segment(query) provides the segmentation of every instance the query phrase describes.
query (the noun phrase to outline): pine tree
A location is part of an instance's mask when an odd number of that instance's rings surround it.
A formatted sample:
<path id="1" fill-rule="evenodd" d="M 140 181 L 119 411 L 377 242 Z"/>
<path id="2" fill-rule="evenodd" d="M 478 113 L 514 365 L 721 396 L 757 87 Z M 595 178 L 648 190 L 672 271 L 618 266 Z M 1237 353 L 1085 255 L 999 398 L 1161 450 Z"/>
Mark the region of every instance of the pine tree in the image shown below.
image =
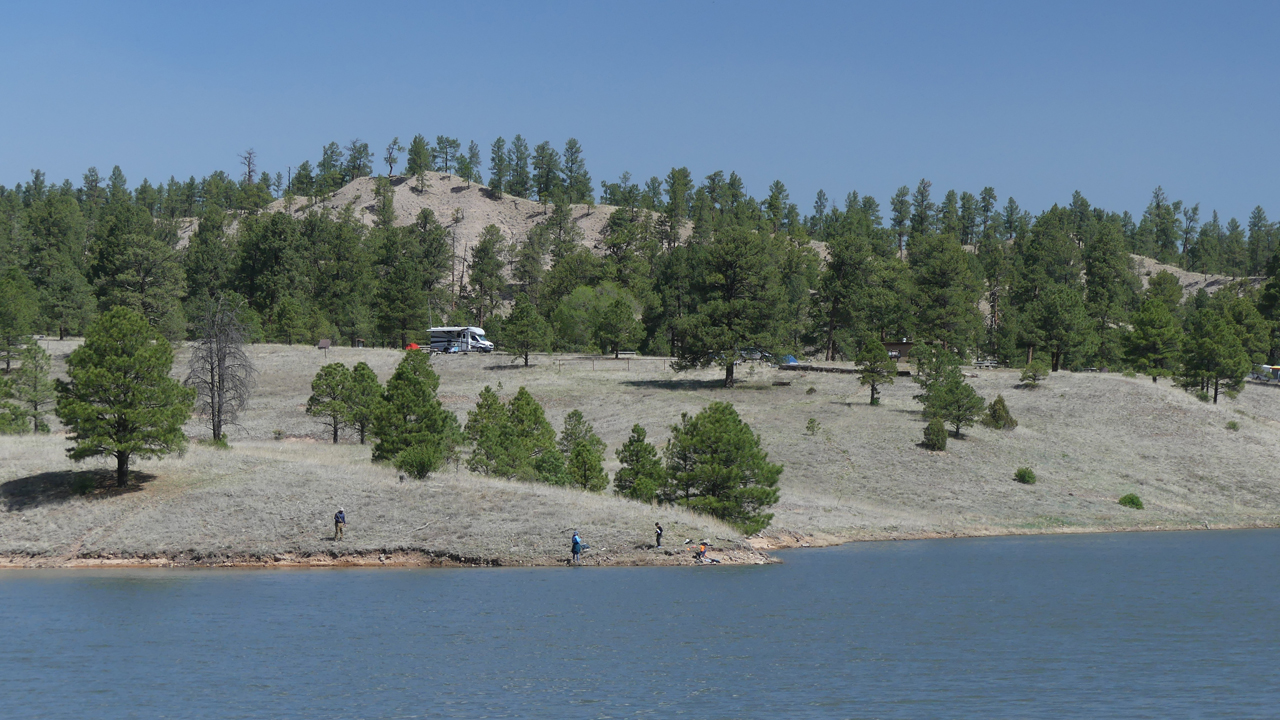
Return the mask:
<path id="1" fill-rule="evenodd" d="M 647 503 L 655 499 L 665 480 L 665 471 L 659 458 L 657 449 L 650 443 L 646 441 L 646 429 L 635 423 L 627 442 L 614 453 L 621 465 L 614 477 L 614 490 L 617 494 Z"/>
<path id="2" fill-rule="evenodd" d="M 498 306 L 501 300 L 501 292 L 507 287 L 502 273 L 503 263 L 500 256 L 505 249 L 506 239 L 498 227 L 492 224 L 485 227 L 481 234 L 479 242 L 472 249 L 469 271 L 469 282 L 471 290 L 471 309 L 477 323 L 482 325 L 484 321 Z"/>
<path id="3" fill-rule="evenodd" d="M 860 384 L 870 388 L 870 405 L 879 405 L 880 386 L 892 384 L 897 374 L 897 363 L 889 355 L 883 344 L 876 337 L 869 337 L 854 361 L 861 366 L 859 377 Z"/>
<path id="4" fill-rule="evenodd" d="M 1252 362 L 1240 338 L 1237 327 L 1228 318 L 1214 317 L 1192 329 L 1184 343 L 1183 369 L 1178 378 L 1179 384 L 1189 391 L 1197 391 L 1207 396 L 1211 385 L 1213 404 L 1217 403 L 1221 393 L 1233 399 L 1243 388 L 1245 379 L 1252 368 Z"/>
<path id="5" fill-rule="evenodd" d="M 931 182 L 922 178 L 911 198 L 910 236 L 914 238 L 933 233 L 934 229 L 935 215 L 937 207 L 931 200 Z"/>
<path id="6" fill-rule="evenodd" d="M 322 366 L 311 382 L 312 395 L 308 399 L 305 413 L 319 418 L 330 428 L 333 445 L 338 443 L 340 430 L 346 425 L 351 410 L 348 402 L 351 380 L 351 371 L 341 363 L 332 363 Z"/>
<path id="7" fill-rule="evenodd" d="M 373 424 L 372 433 L 378 440 L 373 449 L 373 461 L 387 460 L 403 470 L 411 461 L 415 476 L 422 477 L 438 468 L 454 455 L 455 448 L 463 439 L 456 416 L 444 408 L 437 396 L 439 380 L 426 353 L 418 351 L 407 351 L 386 384 L 381 410 Z"/>
<path id="8" fill-rule="evenodd" d="M 505 193 L 521 198 L 528 198 L 533 189 L 529 167 L 530 155 L 528 145 L 521 135 L 517 134 L 512 141 L 508 156 L 509 180 L 505 188 Z"/>
<path id="9" fill-rule="evenodd" d="M 385 151 L 384 160 L 388 166 L 388 176 L 393 176 L 394 167 L 399 159 L 399 153 L 405 152 L 405 148 L 401 145 L 397 136 L 390 142 Z"/>
<path id="10" fill-rule="evenodd" d="M 924 415 L 926 419 L 938 419 L 953 426 L 956 438 L 960 438 L 961 427 L 972 426 L 984 409 L 985 402 L 966 382 L 959 366 L 959 358 L 954 352 L 934 345 L 912 349 L 917 361 L 917 371 L 913 379 L 923 390 L 913 397 L 924 405 Z"/>
<path id="11" fill-rule="evenodd" d="M 68 382 L 58 381 L 57 416 L 73 432 L 69 438 L 75 444 L 67 451 L 70 458 L 77 461 L 90 457 L 115 456 L 117 485 L 127 485 L 129 464 L 133 457 L 148 458 L 158 457 L 183 449 L 187 441 L 181 427 L 191 414 L 195 393 L 169 377 L 174 355 L 171 345 L 149 325 L 141 314 L 127 307 L 117 307 L 102 315 L 87 330 L 84 344 L 72 352 L 67 362 Z"/>
<path id="12" fill-rule="evenodd" d="M 937 418 L 952 426 L 955 439 L 961 438 L 961 428 L 972 426 L 980 417 L 984 409 L 985 402 L 964 379 L 957 366 L 952 367 L 944 375 L 930 393 L 928 401 L 925 406 L 925 416 L 931 418 Z"/>
<path id="13" fill-rule="evenodd" d="M 474 141 L 470 141 L 468 147 L 466 158 L 469 171 L 467 179 L 478 184 L 483 184 L 483 178 L 481 173 L 482 165 L 482 159 L 479 145 Z"/>
<path id="14" fill-rule="evenodd" d="M 459 140 L 441 135 L 436 137 L 436 143 L 434 151 L 435 164 L 439 170 L 448 173 L 455 167 L 457 157 L 461 147 L 461 144 Z"/>
<path id="15" fill-rule="evenodd" d="M 1133 331 L 1125 338 L 1125 355 L 1130 366 L 1136 371 L 1150 376 L 1154 382 L 1161 376 L 1171 375 L 1176 369 L 1181 356 L 1180 349 L 1182 333 L 1177 320 L 1170 312 L 1166 303 L 1155 297 L 1148 297 L 1143 303 L 1141 309 L 1132 318 Z"/>
<path id="16" fill-rule="evenodd" d="M 603 468 L 603 454 L 590 443 L 581 442 L 575 444 L 566 458 L 566 473 L 569 483 L 592 492 L 602 492 L 608 485 L 608 477 Z"/>
<path id="17" fill-rule="evenodd" d="M 555 194 L 563 190 L 562 166 L 560 154 L 545 141 L 535 147 L 532 161 L 533 167 L 533 183 L 539 202 L 545 205 L 550 202 Z"/>
<path id="18" fill-rule="evenodd" d="M 46 433 L 50 430 L 43 418 L 46 407 L 56 399 L 56 384 L 50 377 L 52 361 L 49 355 L 38 344 L 32 343 L 23 348 L 20 354 L 21 365 L 12 375 L 12 394 L 30 421 L 32 432 Z"/>
<path id="19" fill-rule="evenodd" d="M 891 228 L 897 239 L 897 247 L 898 255 L 902 257 L 905 247 L 905 241 L 909 232 L 911 207 L 909 187 L 904 185 L 897 190 L 891 201 Z"/>
<path id="20" fill-rule="evenodd" d="M 498 137 L 491 145 L 490 154 L 490 171 L 489 189 L 494 199 L 501 199 L 507 188 L 509 172 L 509 162 L 506 150 L 506 142 L 502 137 Z"/>
<path id="21" fill-rule="evenodd" d="M 5 373 L 8 374 L 11 370 L 13 360 L 18 358 L 23 346 L 27 343 L 38 313 L 38 300 L 36 290 L 28 278 L 17 267 L 10 267 L 0 275 L 0 298 L 4 298 L 0 305 L 0 356 L 4 361 Z"/>
<path id="22" fill-rule="evenodd" d="M 568 482 L 565 472 L 565 458 L 557 447 L 555 431 L 546 419 L 541 405 L 522 386 L 504 407 L 491 388 L 487 387 L 481 393 L 475 410 L 469 412 L 466 433 L 475 445 L 467 466 L 475 471 L 530 481 L 538 481 L 559 485 Z"/>
<path id="23" fill-rule="evenodd" d="M 408 149 L 406 170 L 407 174 L 415 179 L 416 183 L 415 192 L 420 193 L 426 192 L 430 184 L 427 175 L 434 169 L 431 148 L 423 135 L 417 133 L 412 140 Z"/>
<path id="24" fill-rule="evenodd" d="M 592 202 L 594 199 L 591 178 L 582 155 L 582 149 L 578 141 L 574 138 L 569 138 L 565 145 L 563 157 L 563 182 L 568 202 L 578 204 Z"/>
<path id="25" fill-rule="evenodd" d="M 383 389 L 375 373 L 365 362 L 361 361 L 356 364 L 352 370 L 345 399 L 348 411 L 347 421 L 356 430 L 361 445 L 366 444 L 366 436 L 382 409 L 382 397 Z"/>
<path id="26" fill-rule="evenodd" d="M 929 233 L 917 236 L 913 225 L 909 263 L 914 283 L 913 306 L 918 339 L 942 341 L 946 346 L 965 352 L 974 346 L 982 321 L 977 304 L 981 294 L 981 287 L 973 256 L 963 250 L 958 241 L 950 236 Z"/>
<path id="27" fill-rule="evenodd" d="M 187 290 L 178 252 L 151 234 L 143 235 L 129 235 L 124 238 L 125 248 L 115 257 L 108 259 L 98 283 L 98 295 L 103 309 L 119 306 L 130 307 L 143 315 L 150 324 L 171 341 L 186 335 L 186 322 L 179 302 Z"/>
<path id="28" fill-rule="evenodd" d="M 491 386 L 486 386 L 480 393 L 475 409 L 469 411 L 465 431 L 467 438 L 474 445 L 467 464 L 470 470 L 492 475 L 498 475 L 508 465 L 507 450 L 503 439 L 510 434 L 508 427 L 509 421 L 507 409 Z"/>
<path id="29" fill-rule="evenodd" d="M 346 160 L 343 169 L 343 178 L 344 184 L 359 178 L 368 176 L 372 174 L 374 157 L 370 150 L 368 143 L 356 138 L 346 148 Z"/>
<path id="30" fill-rule="evenodd" d="M 572 484 L 580 486 L 584 489 L 597 492 L 606 488 L 609 480 L 603 469 L 603 461 L 606 444 L 594 432 L 594 428 L 585 419 L 580 410 L 574 410 L 566 415 L 562 432 L 557 444 L 558 450 L 566 458 L 568 476 Z"/>
<path id="31" fill-rule="evenodd" d="M 548 350 L 553 342 L 550 327 L 545 319 L 539 313 L 524 293 L 516 297 L 512 311 L 502 324 L 502 346 L 505 351 L 517 357 L 523 357 L 525 367 L 529 366 L 529 356 L 531 352 Z"/>
<path id="32" fill-rule="evenodd" d="M 783 466 L 770 463 L 767 454 L 760 446 L 760 439 L 739 416 L 731 403 L 714 402 L 693 417 L 683 413 L 679 424 L 672 426 L 672 436 L 664 452 L 668 480 L 660 492 L 662 499 L 726 521 L 744 534 L 753 534 L 767 527 L 774 516 L 764 510 L 779 500 L 777 485 Z"/>
<path id="33" fill-rule="evenodd" d="M 634 347 L 643 337 L 643 329 L 636 317 L 631 303 L 624 297 L 618 296 L 608 303 L 600 314 L 595 330 L 597 342 L 603 351 L 612 351 L 617 359 L 622 347 Z"/>
<path id="34" fill-rule="evenodd" d="M 778 265 L 769 245 L 769 239 L 760 232 L 731 228 L 717 235 L 706 249 L 705 259 L 699 271 L 701 301 L 696 310 L 677 323 L 679 344 L 675 351 L 678 368 L 705 367 L 715 363 L 725 368 L 725 387 L 732 387 L 734 380 L 734 368 L 741 350 L 753 348 L 769 351 L 775 349 L 781 320 L 780 310 L 782 295 L 778 275 Z"/>
<path id="35" fill-rule="evenodd" d="M 29 429 L 26 410 L 19 405 L 10 401 L 13 395 L 11 379 L 0 374 L 0 435 L 23 434 Z"/>

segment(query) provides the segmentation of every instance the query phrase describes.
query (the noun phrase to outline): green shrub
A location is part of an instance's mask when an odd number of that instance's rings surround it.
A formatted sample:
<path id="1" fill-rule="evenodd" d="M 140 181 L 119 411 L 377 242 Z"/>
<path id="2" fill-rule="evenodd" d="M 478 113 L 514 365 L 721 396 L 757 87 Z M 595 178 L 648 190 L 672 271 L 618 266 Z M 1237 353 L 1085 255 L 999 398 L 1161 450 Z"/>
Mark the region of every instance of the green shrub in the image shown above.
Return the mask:
<path id="1" fill-rule="evenodd" d="M 1196 393 L 1195 397 L 1202 402 L 1207 403 L 1211 400 L 1209 393 L 1206 391 L 1201 391 Z"/>
<path id="2" fill-rule="evenodd" d="M 1226 429 L 1233 431 L 1238 431 L 1240 426 L 1237 421 L 1231 420 L 1226 425 Z"/>
<path id="3" fill-rule="evenodd" d="M 812 395 L 816 393 L 817 392 L 815 387 L 811 386 L 806 390 L 806 395 Z"/>
<path id="4" fill-rule="evenodd" d="M 227 437 L 225 433 L 222 433 L 219 438 L 202 438 L 197 440 L 197 444 L 219 450 L 230 450 L 231 447 L 227 441 Z"/>
<path id="5" fill-rule="evenodd" d="M 400 451 L 393 459 L 393 465 L 399 470 L 416 479 L 424 479 L 432 472 L 440 467 L 444 459 L 442 448 L 436 444 L 422 444 L 420 445 L 413 445 Z"/>
<path id="6" fill-rule="evenodd" d="M 998 395 L 996 399 L 989 404 L 986 414 L 982 421 L 985 426 L 996 429 L 1011 429 L 1017 427 L 1017 421 L 1012 417 L 1002 396 Z"/>
<path id="7" fill-rule="evenodd" d="M 809 418 L 806 425 L 806 432 L 811 435 L 815 435 L 820 430 L 821 426 L 820 422 L 813 418 Z"/>
<path id="8" fill-rule="evenodd" d="M 927 449 L 937 451 L 942 451 L 946 449 L 947 437 L 947 432 L 943 421 L 939 418 L 935 417 L 929 422 L 924 431 L 924 445 Z"/>
<path id="9" fill-rule="evenodd" d="M 1142 500 L 1135 494 L 1131 493 L 1121 497 L 1118 501 L 1120 505 L 1134 509 L 1142 510 L 1144 507 Z"/>
<path id="10" fill-rule="evenodd" d="M 274 429 L 273 432 L 273 439 L 277 441 L 283 440 L 284 436 L 284 431 L 281 429 Z"/>
<path id="11" fill-rule="evenodd" d="M 1035 484 L 1037 478 L 1033 470 L 1028 467 L 1022 467 L 1015 470 L 1014 478 L 1017 482 L 1028 485 Z"/>
<path id="12" fill-rule="evenodd" d="M 1037 387 L 1040 381 L 1045 379 L 1049 376 L 1050 370 L 1049 364 L 1042 358 L 1035 358 L 1025 366 L 1019 380 L 1028 388 L 1033 388 Z"/>
<path id="13" fill-rule="evenodd" d="M 1122 375 L 1127 378 L 1136 378 L 1137 376 L 1136 372 L 1131 369 L 1127 369 L 1123 371 Z"/>

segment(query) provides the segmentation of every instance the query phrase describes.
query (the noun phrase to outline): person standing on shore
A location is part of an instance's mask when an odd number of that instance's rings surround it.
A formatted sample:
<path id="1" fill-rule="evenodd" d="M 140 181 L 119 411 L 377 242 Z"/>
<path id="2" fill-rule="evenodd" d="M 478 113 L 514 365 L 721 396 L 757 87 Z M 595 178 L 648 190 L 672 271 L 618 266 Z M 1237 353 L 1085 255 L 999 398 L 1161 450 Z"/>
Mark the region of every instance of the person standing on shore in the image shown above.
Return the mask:
<path id="1" fill-rule="evenodd" d="M 582 546 L 582 540 L 575 529 L 572 539 L 572 564 L 580 564 Z"/>
<path id="2" fill-rule="evenodd" d="M 655 543 L 657 548 L 662 548 L 662 541 L 663 529 L 659 522 L 655 522 Z"/>
<path id="3" fill-rule="evenodd" d="M 334 542 L 342 539 L 346 522 L 344 509 L 340 507 L 334 517 L 334 525 L 335 529 L 334 536 Z"/>

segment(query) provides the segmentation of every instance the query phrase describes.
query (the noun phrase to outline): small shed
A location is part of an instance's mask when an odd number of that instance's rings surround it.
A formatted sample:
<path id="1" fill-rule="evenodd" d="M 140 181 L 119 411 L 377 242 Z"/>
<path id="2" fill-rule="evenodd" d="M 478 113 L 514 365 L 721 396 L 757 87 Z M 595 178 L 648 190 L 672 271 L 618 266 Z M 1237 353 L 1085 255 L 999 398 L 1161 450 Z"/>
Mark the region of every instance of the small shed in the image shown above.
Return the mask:
<path id="1" fill-rule="evenodd" d="M 891 359 L 904 360 L 908 357 L 914 345 L 913 342 L 904 339 L 901 341 L 886 341 L 883 344 Z"/>

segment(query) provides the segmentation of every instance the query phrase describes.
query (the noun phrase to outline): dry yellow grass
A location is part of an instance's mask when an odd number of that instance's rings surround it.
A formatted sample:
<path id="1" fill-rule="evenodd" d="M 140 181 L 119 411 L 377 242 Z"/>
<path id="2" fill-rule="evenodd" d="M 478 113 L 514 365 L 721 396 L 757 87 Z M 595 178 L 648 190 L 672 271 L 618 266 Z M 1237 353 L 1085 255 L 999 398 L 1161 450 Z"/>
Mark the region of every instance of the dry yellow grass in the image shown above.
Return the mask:
<path id="1" fill-rule="evenodd" d="M 1057 373 L 1035 390 L 1019 390 L 1017 371 L 978 371 L 970 382 L 989 400 L 1002 393 L 1020 426 L 1011 432 L 974 427 L 940 454 L 919 448 L 923 425 L 913 383 L 901 377 L 873 408 L 853 375 L 786 372 L 760 365 L 741 368 L 739 388 L 722 389 L 717 371 L 672 373 L 662 358 L 613 359 L 541 356 L 525 369 L 502 355 L 437 357 L 441 398 L 463 421 L 483 385 L 499 386 L 505 398 L 523 384 L 542 402 L 557 429 L 568 410 L 579 408 L 609 446 L 607 470 L 616 470 L 613 454 L 637 422 L 661 445 L 681 412 L 696 412 L 713 400 L 731 400 L 785 469 L 774 523 L 763 542 L 1010 533 L 1280 525 L 1280 389 L 1251 385 L 1239 399 L 1209 406 L 1166 384 L 1112 374 Z M 561 562 L 567 555 L 568 528 L 580 528 L 600 561 L 646 563 L 686 560 L 646 551 L 654 520 L 663 520 L 671 547 L 690 537 L 737 538 L 723 525 L 676 510 L 574 491 L 493 479 L 450 468 L 425 482 L 401 481 L 394 471 L 369 463 L 369 450 L 348 437 L 338 447 L 327 443 L 323 426 L 303 413 L 311 378 L 324 362 L 368 362 L 385 382 L 401 354 L 393 350 L 335 348 L 326 353 L 309 347 L 260 345 L 250 351 L 260 370 L 259 389 L 230 437 L 234 450 L 221 452 L 194 445 L 185 457 L 142 463 L 140 469 L 155 476 L 136 492 L 86 499 L 71 495 L 62 438 L 0 438 L 0 491 L 9 511 L 0 515 L 0 554 L 59 558 L 79 555 L 260 556 L 408 550 L 462 559 L 539 564 Z M 351 517 L 347 541 L 331 543 L 331 514 L 341 504 Z M 1011 480 L 1017 467 L 1032 466 L 1040 480 L 1030 487 Z M 1147 509 L 1134 512 L 1115 501 L 1130 491 L 1141 496 Z M 822 424 L 814 436 L 804 432 L 809 417 Z M 188 434 L 208 435 L 194 420 Z M 53 348 L 60 359 L 72 346 Z"/>

